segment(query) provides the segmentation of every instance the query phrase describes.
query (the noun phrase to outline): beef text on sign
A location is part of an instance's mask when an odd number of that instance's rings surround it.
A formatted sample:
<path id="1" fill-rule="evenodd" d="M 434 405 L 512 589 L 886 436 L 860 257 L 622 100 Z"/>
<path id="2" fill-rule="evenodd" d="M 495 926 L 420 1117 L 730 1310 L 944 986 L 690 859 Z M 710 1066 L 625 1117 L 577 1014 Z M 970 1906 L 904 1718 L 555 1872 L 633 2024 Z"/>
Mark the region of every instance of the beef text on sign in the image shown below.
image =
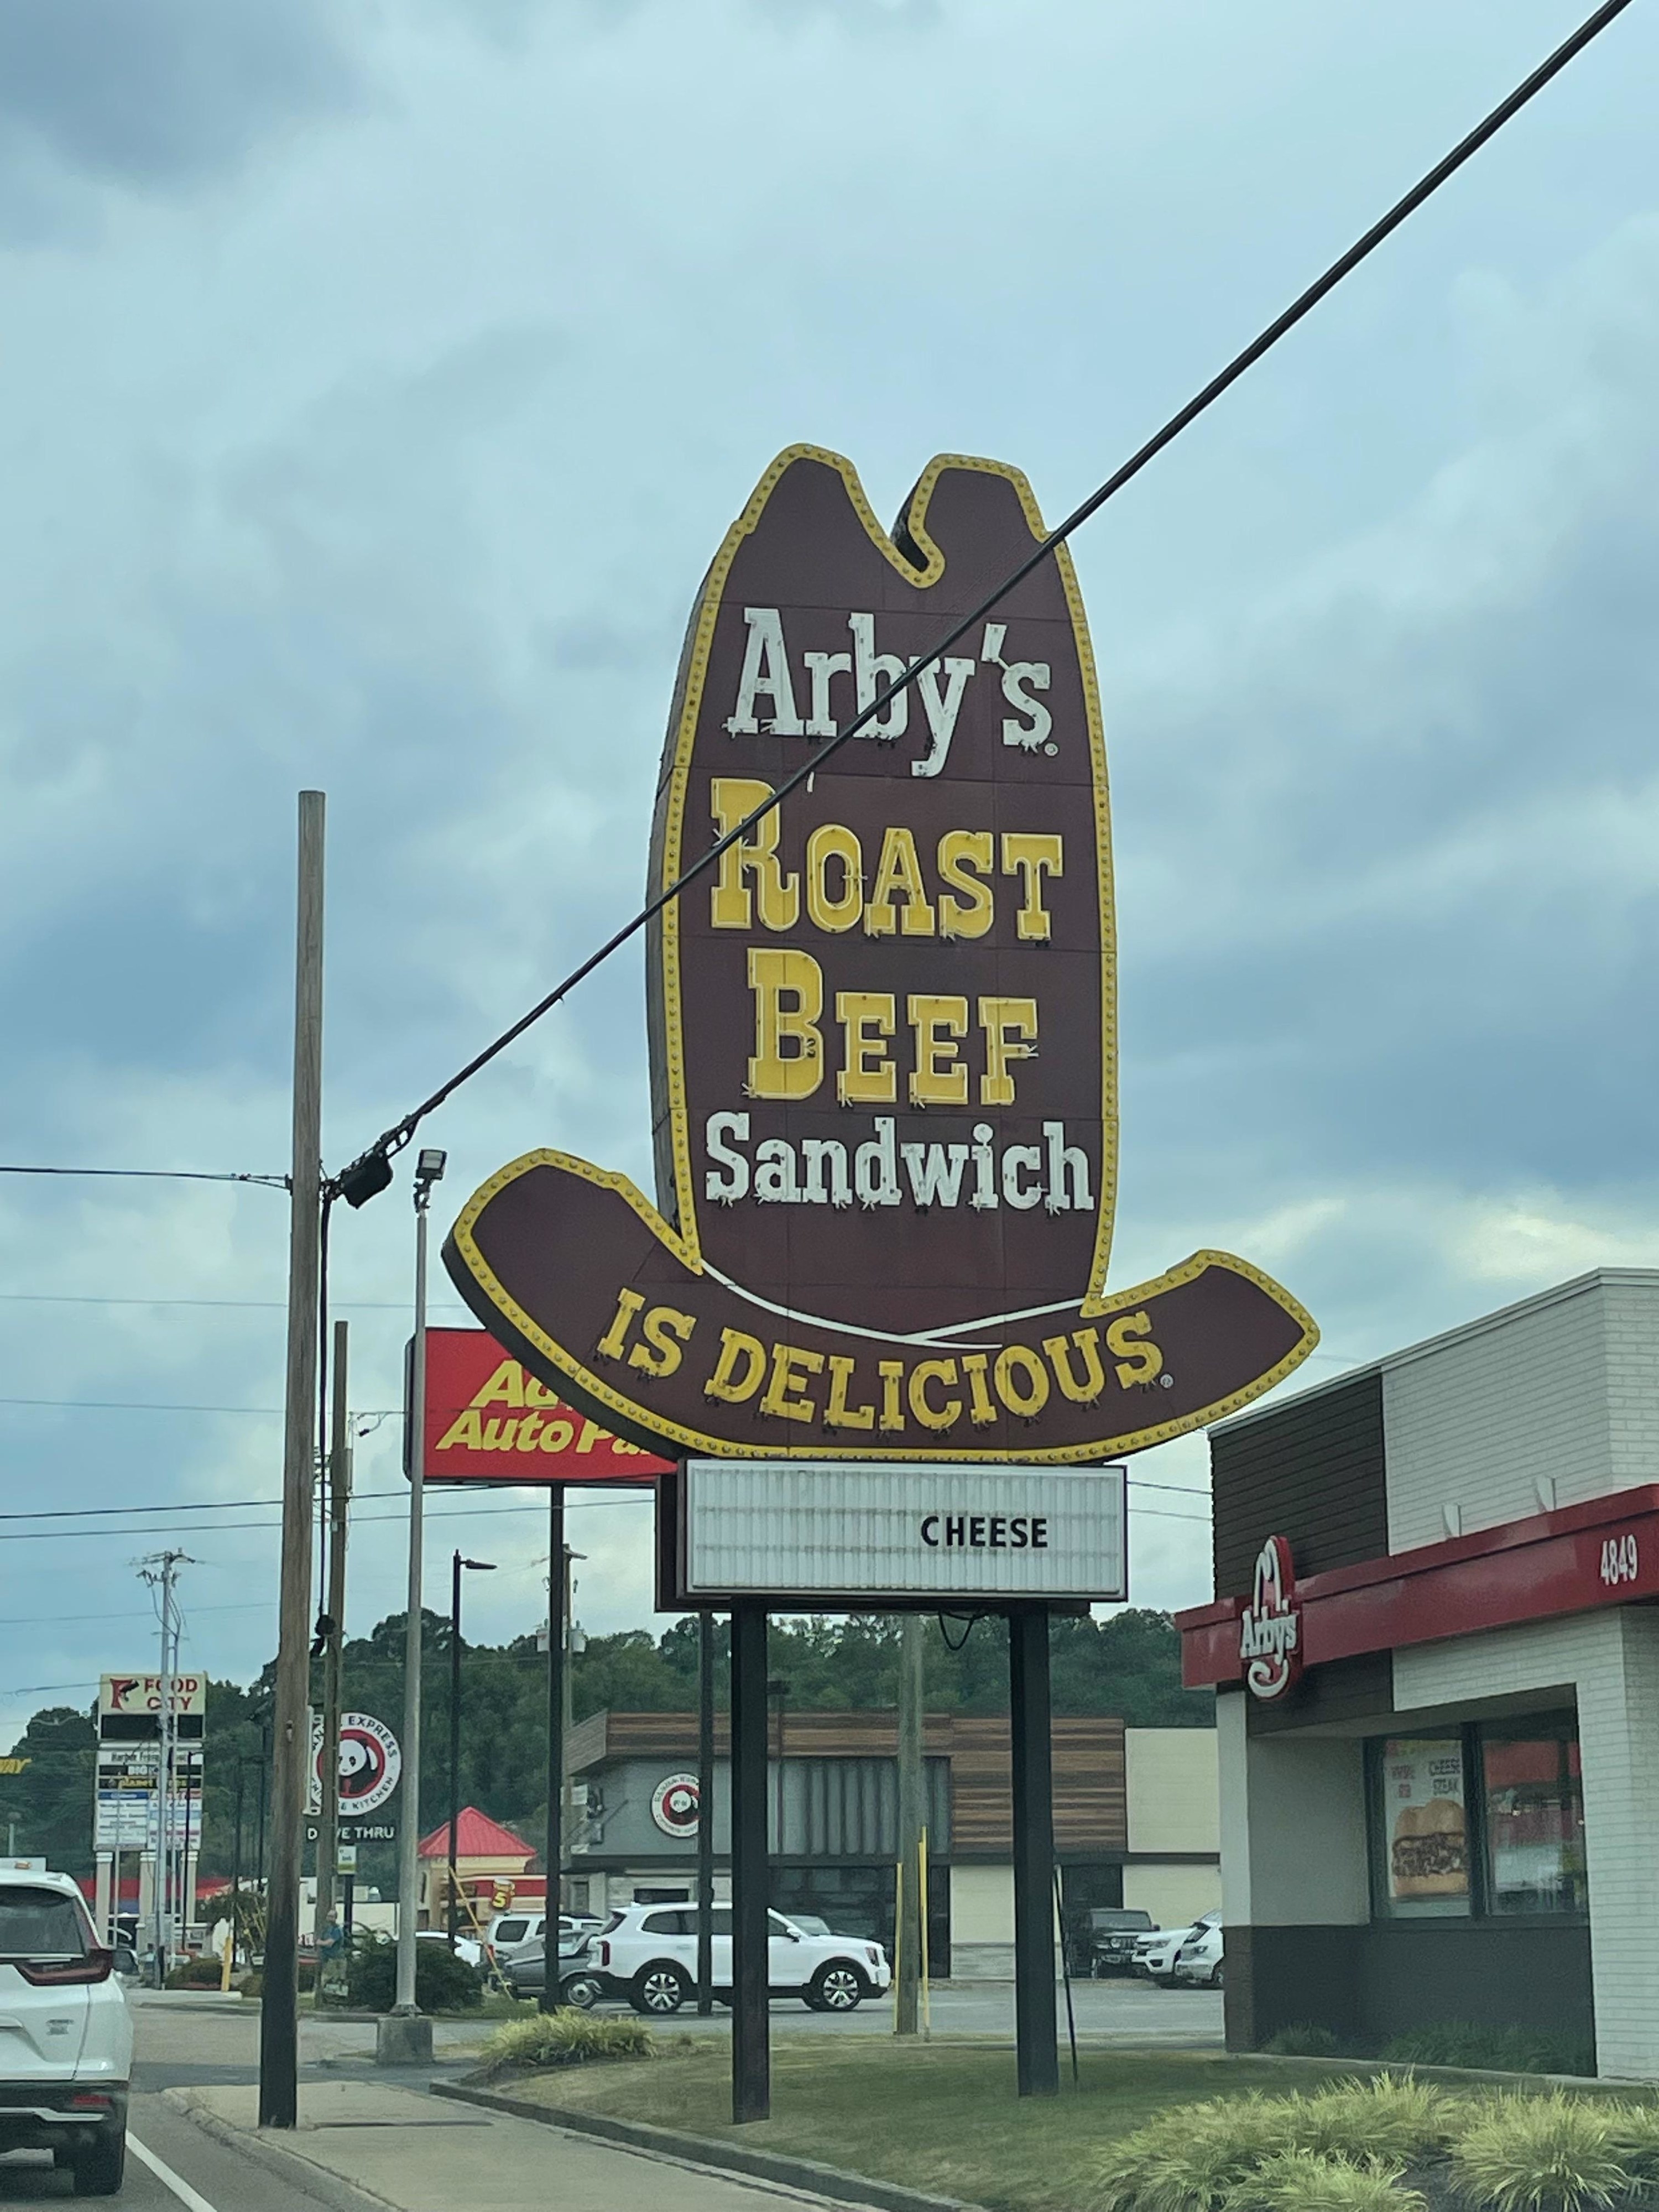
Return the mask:
<path id="1" fill-rule="evenodd" d="M 1154 1281 L 1115 1292 L 1106 1286 L 1116 1170 L 1115 956 L 1107 776 L 1099 703 L 1081 598 L 1063 550 L 1036 571 L 658 918 L 647 950 L 658 1205 L 620 1176 L 554 1151 L 526 1154 L 475 1194 L 445 1246 L 451 1274 L 489 1331 L 573 1405 L 642 1445 L 743 1455 L 1065 1462 L 1136 1449 L 1210 1421 L 1279 1380 L 1317 1340 L 1295 1300 L 1243 1260 L 1202 1251 Z M 751 812 L 1027 556 L 1043 527 L 1024 477 L 1005 465 L 948 456 L 928 465 L 889 539 L 844 459 L 803 447 L 775 462 L 719 551 L 690 623 L 663 763 L 649 867 L 658 890 Z"/>

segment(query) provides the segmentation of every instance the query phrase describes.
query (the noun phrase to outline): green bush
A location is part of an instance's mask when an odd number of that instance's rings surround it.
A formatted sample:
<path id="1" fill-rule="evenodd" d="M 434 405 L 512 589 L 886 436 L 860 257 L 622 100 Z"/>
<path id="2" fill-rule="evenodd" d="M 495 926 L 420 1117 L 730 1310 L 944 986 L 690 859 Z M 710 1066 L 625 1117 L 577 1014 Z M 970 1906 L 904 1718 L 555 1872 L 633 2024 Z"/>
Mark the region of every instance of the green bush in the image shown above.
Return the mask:
<path id="1" fill-rule="evenodd" d="M 1495 2027 L 1454 2021 L 1422 2027 L 1390 2039 L 1380 2055 L 1387 2061 L 1403 2063 L 1449 2065 L 1472 2069 L 1588 2075 L 1595 2074 L 1594 2051 L 1565 2036 L 1518 2027 Z"/>
<path id="2" fill-rule="evenodd" d="M 1296 2147 L 1292 2127 L 1293 2107 L 1302 2100 L 1249 2095 L 1174 2107 L 1111 2147 L 1097 2168 L 1097 2212 L 1217 2212 L 1252 2171 L 1271 2157 Z"/>
<path id="3" fill-rule="evenodd" d="M 1621 2133 L 1631 2110 L 1553 2094 L 1547 2096 L 1505 2096 L 1474 2118 L 1451 2150 L 1451 2176 L 1461 2195 L 1488 2212 L 1595 2212 L 1632 2193 L 1640 2181 Z"/>
<path id="4" fill-rule="evenodd" d="M 602 2060 L 657 2057 L 660 2047 L 647 2025 L 641 2020 L 600 2017 L 568 2008 L 506 2024 L 489 2037 L 483 2047 L 483 2064 L 488 2072 L 545 2069 Z"/>
<path id="5" fill-rule="evenodd" d="M 422 1941 L 416 1943 L 416 2003 L 426 2013 L 475 2009 L 482 2003 L 483 1986 L 478 1972 L 442 1942 Z M 354 1937 L 347 1963 L 347 1998 L 350 2005 L 378 2013 L 390 2012 L 396 2002 L 396 1944 L 392 1938 L 378 1931 L 366 1931 Z"/>
<path id="6" fill-rule="evenodd" d="M 244 1974 L 236 1984 L 241 1995 L 251 1999 L 262 1998 L 264 1976 L 262 1970 L 254 1970 Z M 309 1994 L 314 1987 L 314 1965 L 309 1960 L 301 1960 L 297 1972 L 297 1988 L 301 1994 Z"/>
<path id="7" fill-rule="evenodd" d="M 1439 2154 L 1468 2123 L 1468 2105 L 1425 2082 L 1382 2076 L 1370 2080 L 1341 2082 L 1298 2100 L 1293 2130 L 1297 2148 L 1318 2155 L 1362 2163 L 1376 2160 L 1400 2168 Z"/>
<path id="8" fill-rule="evenodd" d="M 219 1989 L 222 1979 L 222 1966 L 220 1958 L 213 1954 L 202 1954 L 182 1961 L 169 1971 L 164 1985 L 169 1990 Z"/>
<path id="9" fill-rule="evenodd" d="M 1482 2109 L 1424 2083 L 1386 2078 L 1341 2081 L 1311 2095 L 1250 2096 L 1172 2108 L 1113 2147 L 1098 2169 L 1097 2212 L 1369 2212 L 1384 2205 L 1419 2212 L 1421 2199 L 1396 2184 L 1403 2168 L 1437 2156 Z"/>
<path id="10" fill-rule="evenodd" d="M 1354 2160 L 1297 2148 L 1269 2158 L 1237 2185 L 1229 2197 L 1230 2212 L 1425 2212 L 1426 2199 L 1418 2191 L 1397 2186 L 1398 2167 L 1375 2160 Z"/>
<path id="11" fill-rule="evenodd" d="M 1285 2025 L 1260 2047 L 1267 2054 L 1319 2057 L 1337 2057 L 1344 2055 L 1344 2043 L 1333 2030 L 1320 2023 L 1303 2022 Z"/>
<path id="12" fill-rule="evenodd" d="M 1650 2190 L 1659 2180 L 1659 2106 L 1609 2104 L 1601 2107 L 1613 2116 L 1615 2136 L 1623 2159 L 1637 2179 Z"/>

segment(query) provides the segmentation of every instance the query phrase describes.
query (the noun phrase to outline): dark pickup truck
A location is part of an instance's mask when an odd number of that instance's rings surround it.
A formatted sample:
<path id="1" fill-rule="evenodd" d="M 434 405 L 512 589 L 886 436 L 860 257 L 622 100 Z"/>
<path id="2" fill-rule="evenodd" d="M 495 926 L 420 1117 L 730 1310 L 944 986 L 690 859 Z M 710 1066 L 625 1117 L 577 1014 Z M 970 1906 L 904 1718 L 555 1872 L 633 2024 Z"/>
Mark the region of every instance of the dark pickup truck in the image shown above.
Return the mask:
<path id="1" fill-rule="evenodd" d="M 1094 1978 L 1117 1973 L 1132 1973 L 1137 1938 L 1153 1930 L 1155 1924 L 1147 1911 L 1136 1908 L 1093 1908 L 1087 1914 L 1085 1971 Z"/>

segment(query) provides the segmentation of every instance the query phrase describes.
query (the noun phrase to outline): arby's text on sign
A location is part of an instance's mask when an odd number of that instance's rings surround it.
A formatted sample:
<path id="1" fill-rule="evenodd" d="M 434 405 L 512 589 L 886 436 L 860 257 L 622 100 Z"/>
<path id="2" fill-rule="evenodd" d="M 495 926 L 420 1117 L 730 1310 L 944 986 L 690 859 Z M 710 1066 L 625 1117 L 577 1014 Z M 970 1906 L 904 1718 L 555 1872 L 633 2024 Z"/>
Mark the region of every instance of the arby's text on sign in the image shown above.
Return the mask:
<path id="1" fill-rule="evenodd" d="M 1108 1279 L 1117 1165 L 1115 964 L 1106 756 L 1092 657 L 1075 574 L 1058 551 L 659 915 L 647 951 L 657 1203 L 617 1171 L 551 1150 L 526 1153 L 474 1194 L 444 1248 L 452 1277 L 489 1331 L 572 1407 L 643 1448 L 755 1456 L 1082 1462 L 1165 1440 L 1234 1410 L 1291 1371 L 1317 1340 L 1302 1307 L 1245 1259 L 1200 1250 L 1152 1280 L 1118 1290 Z M 648 880 L 657 890 L 747 816 L 1029 554 L 1043 526 L 1024 477 L 1006 465 L 948 455 L 928 465 L 889 537 L 847 461 L 800 447 L 774 462 L 718 552 L 691 618 L 661 773 Z"/>

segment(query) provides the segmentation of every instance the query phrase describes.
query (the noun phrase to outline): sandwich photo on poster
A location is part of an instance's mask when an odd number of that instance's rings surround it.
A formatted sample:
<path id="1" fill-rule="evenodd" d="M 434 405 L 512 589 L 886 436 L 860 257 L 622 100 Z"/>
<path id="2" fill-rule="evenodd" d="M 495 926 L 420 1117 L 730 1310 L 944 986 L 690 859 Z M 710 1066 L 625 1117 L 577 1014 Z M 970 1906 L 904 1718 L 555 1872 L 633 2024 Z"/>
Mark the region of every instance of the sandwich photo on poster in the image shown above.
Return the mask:
<path id="1" fill-rule="evenodd" d="M 1383 1765 L 1384 1830 L 1387 1841 L 1389 1895 L 1394 1904 L 1438 1904 L 1443 1911 L 1468 1904 L 1469 1882 L 1462 1746 L 1455 1736 L 1438 1739 L 1390 1739 L 1385 1743 Z"/>

